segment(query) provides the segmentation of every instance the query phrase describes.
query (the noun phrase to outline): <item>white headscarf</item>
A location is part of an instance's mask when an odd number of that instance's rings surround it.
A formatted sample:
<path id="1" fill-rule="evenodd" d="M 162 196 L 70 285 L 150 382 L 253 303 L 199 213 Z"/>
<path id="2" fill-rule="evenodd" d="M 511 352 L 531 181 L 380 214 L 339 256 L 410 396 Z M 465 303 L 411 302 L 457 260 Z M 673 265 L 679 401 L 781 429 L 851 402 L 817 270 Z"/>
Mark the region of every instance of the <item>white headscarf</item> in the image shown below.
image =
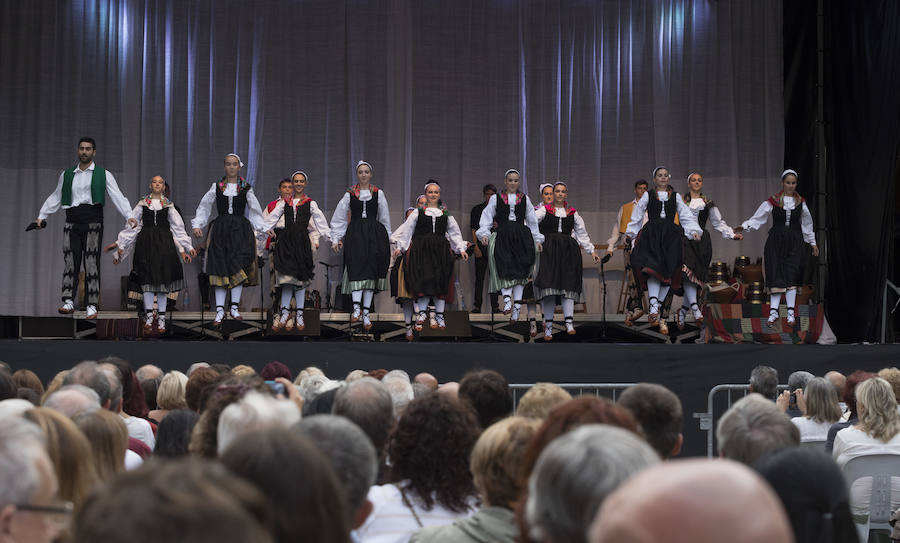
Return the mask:
<path id="1" fill-rule="evenodd" d="M 784 180 L 787 175 L 793 175 L 799 179 L 799 176 L 795 170 L 791 169 L 787 169 L 785 170 L 784 170 L 781 176 L 782 181 Z"/>
<path id="2" fill-rule="evenodd" d="M 245 166 L 241 159 L 241 157 L 235 153 L 230 153 L 226 155 L 226 158 L 230 156 L 232 156 L 238 159 L 239 163 L 239 165 L 242 169 Z"/>

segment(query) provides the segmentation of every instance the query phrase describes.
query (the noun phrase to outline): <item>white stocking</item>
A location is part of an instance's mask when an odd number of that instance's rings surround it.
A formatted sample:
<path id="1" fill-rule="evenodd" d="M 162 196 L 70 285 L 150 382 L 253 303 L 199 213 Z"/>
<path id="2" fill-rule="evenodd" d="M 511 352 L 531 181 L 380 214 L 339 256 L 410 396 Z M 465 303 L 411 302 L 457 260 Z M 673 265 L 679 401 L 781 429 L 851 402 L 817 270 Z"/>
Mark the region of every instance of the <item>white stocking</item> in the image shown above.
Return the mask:
<path id="1" fill-rule="evenodd" d="M 654 277 L 649 277 L 647 280 L 647 287 L 648 299 L 656 298 L 658 301 L 656 308 L 658 313 L 658 308 L 662 301 L 660 298 L 660 284 L 659 280 Z M 653 312 L 652 301 L 650 311 Z"/>
<path id="2" fill-rule="evenodd" d="M 524 289 L 524 285 L 517 284 L 512 287 L 513 302 L 521 301 L 523 295 Z"/>
<path id="3" fill-rule="evenodd" d="M 503 287 L 505 288 L 501 288 L 501 292 L 502 296 L 506 297 L 512 295 L 513 289 L 512 287 Z"/>
<path id="4" fill-rule="evenodd" d="M 355 290 L 351 292 L 351 298 L 353 303 L 356 304 L 361 304 L 363 292 L 362 290 Z"/>
<path id="5" fill-rule="evenodd" d="M 788 309 L 795 309 L 797 290 L 796 288 L 789 288 L 785 294 L 786 303 Z"/>
<path id="6" fill-rule="evenodd" d="M 290 308 L 291 300 L 294 294 L 294 287 L 290 285 L 282 285 L 281 295 L 281 299 L 280 308 Z"/>
<path id="7" fill-rule="evenodd" d="M 781 293 L 771 293 L 770 296 L 770 309 L 778 310 L 780 305 L 781 297 Z"/>
<path id="8" fill-rule="evenodd" d="M 162 314 L 166 312 L 167 297 L 165 292 L 156 292 L 156 296 L 158 308 L 158 313 Z"/>
<path id="9" fill-rule="evenodd" d="M 216 307 L 224 307 L 226 295 L 226 287 L 215 286 L 214 291 L 215 301 Z"/>
<path id="10" fill-rule="evenodd" d="M 566 298 L 564 297 L 561 304 L 563 312 L 565 318 L 572 318 L 574 314 L 574 299 L 570 298 Z"/>
<path id="11" fill-rule="evenodd" d="M 541 300 L 541 304 L 543 312 L 544 321 L 552 321 L 553 319 L 555 308 L 555 296 L 547 296 Z"/>
<path id="12" fill-rule="evenodd" d="M 295 290 L 296 310 L 302 314 L 305 304 L 305 300 L 306 288 L 300 288 Z"/>
<path id="13" fill-rule="evenodd" d="M 365 289 L 362 291 L 363 295 L 363 307 L 366 309 L 371 309 L 373 297 L 374 295 L 374 291 L 369 289 Z"/>
<path id="14" fill-rule="evenodd" d="M 401 305 L 404 317 L 405 324 L 409 324 L 412 322 L 413 306 L 413 302 L 409 300 L 403 300 Z"/>
<path id="15" fill-rule="evenodd" d="M 153 292 L 143 292 L 143 298 L 144 308 L 145 312 L 152 312 L 153 310 L 154 297 L 155 293 Z"/>
<path id="16" fill-rule="evenodd" d="M 231 305 L 238 305 L 240 302 L 243 286 L 244 285 L 238 285 L 231 288 Z"/>
<path id="17" fill-rule="evenodd" d="M 418 299 L 416 303 L 417 303 L 417 310 L 421 312 L 427 311 L 430 300 L 430 296 L 423 296 Z"/>
<path id="18" fill-rule="evenodd" d="M 670 289 L 671 288 L 667 285 L 662 285 L 661 283 L 659 290 L 659 294 L 658 297 L 661 305 L 664 301 Z"/>
<path id="19" fill-rule="evenodd" d="M 697 303 L 697 286 L 693 283 L 687 281 L 684 285 L 684 299 L 686 303 L 684 305 L 690 307 L 692 304 Z"/>
<path id="20" fill-rule="evenodd" d="M 435 312 L 438 313 L 444 313 L 445 308 L 446 304 L 446 300 L 438 298 L 436 298 L 435 301 Z"/>

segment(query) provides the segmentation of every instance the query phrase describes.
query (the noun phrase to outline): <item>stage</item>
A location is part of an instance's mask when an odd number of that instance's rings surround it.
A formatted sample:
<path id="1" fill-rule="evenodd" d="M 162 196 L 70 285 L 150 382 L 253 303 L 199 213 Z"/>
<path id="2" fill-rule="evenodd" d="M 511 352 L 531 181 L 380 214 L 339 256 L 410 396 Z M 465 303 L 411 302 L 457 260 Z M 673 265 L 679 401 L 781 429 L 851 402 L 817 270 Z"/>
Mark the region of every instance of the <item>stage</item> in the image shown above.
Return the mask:
<path id="1" fill-rule="evenodd" d="M 238 341 L 128 341 L 16 340 L 0 340 L 0 358 L 15 368 L 31 368 L 45 381 L 80 361 L 114 355 L 128 359 L 135 368 L 151 362 L 165 369 L 186 370 L 190 364 L 200 361 L 250 365 L 259 370 L 269 361 L 278 360 L 288 365 L 294 373 L 309 365 L 319 366 L 331 378 L 340 379 L 353 369 L 402 368 L 412 375 L 424 371 L 432 373 L 442 382 L 460 379 L 466 371 L 475 368 L 490 368 L 501 372 L 511 384 L 528 384 L 544 381 L 563 383 L 632 383 L 644 381 L 661 383 L 672 389 L 682 399 L 684 410 L 685 455 L 702 455 L 706 453 L 706 433 L 693 413 L 707 413 L 707 397 L 712 386 L 725 383 L 746 384 L 753 366 L 765 363 L 778 369 L 781 382 L 786 382 L 789 372 L 803 369 L 820 376 L 832 369 L 847 373 L 859 368 L 872 371 L 895 364 L 900 355 L 900 345 L 697 345 L 590 343 L 561 342 L 526 344 L 486 342 L 418 342 Z M 721 414 L 725 404 L 723 398 L 716 403 L 715 418 Z"/>

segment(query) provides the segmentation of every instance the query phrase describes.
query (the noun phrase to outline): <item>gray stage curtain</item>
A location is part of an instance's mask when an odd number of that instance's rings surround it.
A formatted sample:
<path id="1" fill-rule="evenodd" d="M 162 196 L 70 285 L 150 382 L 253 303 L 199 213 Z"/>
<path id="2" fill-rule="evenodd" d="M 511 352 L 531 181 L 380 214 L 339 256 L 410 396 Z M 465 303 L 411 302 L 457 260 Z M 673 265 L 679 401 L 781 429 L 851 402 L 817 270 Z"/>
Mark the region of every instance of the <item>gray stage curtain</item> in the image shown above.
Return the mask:
<path id="1" fill-rule="evenodd" d="M 500 183 L 506 168 L 518 167 L 534 200 L 538 183 L 554 178 L 569 181 L 570 203 L 581 210 L 595 242 L 604 243 L 619 205 L 630 199 L 632 182 L 660 164 L 669 166 L 679 190 L 690 170 L 704 173 L 707 190 L 731 225 L 747 218 L 767 195 L 778 190 L 783 155 L 782 2 L 773 0 L 547 1 L 476 0 L 280 1 L 33 0 L 0 3 L 0 60 L 6 79 L 0 90 L 0 168 L 8 193 L 0 224 L 8 234 L 0 243 L 0 314 L 48 315 L 57 307 L 62 269 L 62 213 L 50 217 L 48 230 L 24 234 L 63 169 L 75 164 L 77 138 L 89 134 L 98 140 L 97 163 L 112 171 L 132 203 L 145 193 L 151 175 L 162 174 L 172 186 L 172 196 L 189 221 L 202 194 L 222 173 L 222 156 L 233 151 L 241 155 L 263 205 L 276 196 L 278 180 L 301 168 L 310 174 L 309 194 L 329 213 L 353 178 L 354 164 L 362 158 L 374 164 L 375 180 L 389 198 L 394 226 L 429 177 L 442 181 L 443 197 L 467 233 L 469 207 L 479 202 L 481 184 Z M 761 255 L 765 234 L 759 232 L 740 244 L 713 238 L 717 257 L 730 261 L 738 254 Z M 115 268 L 104 258 L 102 306 L 118 308 L 118 277 L 128 272 L 129 262 Z M 124 220 L 107 205 L 105 243 L 111 242 Z M 195 263 L 185 269 L 196 308 Z M 259 294 L 245 293 L 245 306 L 258 306 Z M 469 269 L 460 271 L 465 291 Z"/>

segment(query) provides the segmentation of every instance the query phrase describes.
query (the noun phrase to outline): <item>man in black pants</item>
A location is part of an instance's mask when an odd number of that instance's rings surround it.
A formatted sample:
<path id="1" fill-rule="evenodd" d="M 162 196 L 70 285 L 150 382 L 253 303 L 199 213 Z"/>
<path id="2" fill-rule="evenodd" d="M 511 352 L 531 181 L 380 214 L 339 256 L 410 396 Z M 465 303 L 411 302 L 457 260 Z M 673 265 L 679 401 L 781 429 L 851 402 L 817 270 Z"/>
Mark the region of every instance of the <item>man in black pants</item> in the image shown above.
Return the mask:
<path id="1" fill-rule="evenodd" d="M 476 273 L 475 284 L 474 300 L 471 313 L 476 314 L 481 312 L 483 292 L 484 280 L 488 265 L 488 251 L 487 246 L 483 244 L 478 239 L 475 233 L 478 229 L 481 216 L 491 196 L 497 193 L 496 187 L 492 184 L 488 184 L 483 187 L 483 194 L 484 198 L 483 202 L 473 207 L 471 211 L 470 220 L 470 226 L 473 240 L 475 244 L 474 252 Z M 498 313 L 498 293 L 490 293 L 490 301 L 493 313 Z"/>
<path id="2" fill-rule="evenodd" d="M 130 203 L 120 190 L 113 175 L 95 164 L 93 160 L 96 153 L 96 143 L 91 137 L 81 137 L 78 146 L 78 165 L 62 172 L 55 190 L 46 200 L 41 208 L 35 223 L 40 229 L 46 227 L 46 218 L 61 208 L 67 212 L 64 230 L 63 252 L 65 265 L 62 286 L 63 305 L 57 310 L 62 314 L 72 314 L 75 309 L 74 299 L 77 292 L 78 276 L 83 260 L 85 273 L 84 287 L 86 296 L 86 311 L 88 319 L 96 319 L 100 288 L 100 264 L 99 259 L 103 230 L 103 208 L 107 194 L 120 213 L 126 218 L 129 226 L 133 228 L 138 223 L 131 215 L 132 211 Z"/>

